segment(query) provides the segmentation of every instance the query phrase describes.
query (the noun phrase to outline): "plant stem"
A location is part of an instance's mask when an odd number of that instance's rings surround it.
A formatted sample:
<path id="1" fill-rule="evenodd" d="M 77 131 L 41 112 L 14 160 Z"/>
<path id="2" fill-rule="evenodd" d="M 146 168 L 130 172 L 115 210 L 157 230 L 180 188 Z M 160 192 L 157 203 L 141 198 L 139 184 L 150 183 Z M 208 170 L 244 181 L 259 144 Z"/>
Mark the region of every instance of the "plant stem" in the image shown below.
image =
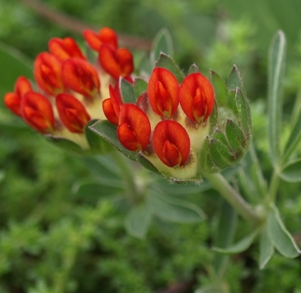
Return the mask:
<path id="1" fill-rule="evenodd" d="M 222 175 L 218 173 L 213 173 L 215 174 L 205 174 L 205 177 L 209 180 L 216 190 L 220 192 L 220 193 L 233 207 L 243 218 L 247 220 L 253 224 L 257 225 L 262 221 L 261 219 L 255 212 L 251 207 L 242 197 L 228 182 Z"/>
<path id="2" fill-rule="evenodd" d="M 25 4 L 41 16 L 64 28 L 76 33 L 82 34 L 85 29 L 91 29 L 98 32 L 99 28 L 98 27 L 94 27 L 77 19 L 71 17 L 61 12 L 51 8 L 51 7 L 43 2 L 47 1 L 31 0 L 21 0 L 21 2 Z M 117 34 L 121 45 L 129 48 L 142 50 L 149 51 L 151 50 L 152 42 L 148 40 L 122 34 Z"/>
<path id="3" fill-rule="evenodd" d="M 139 194 L 136 183 L 135 182 L 135 175 L 133 171 L 133 166 L 128 163 L 123 155 L 117 151 L 111 152 L 111 156 L 114 160 L 117 165 L 126 184 L 127 195 L 131 201 L 135 201 L 139 195 Z"/>

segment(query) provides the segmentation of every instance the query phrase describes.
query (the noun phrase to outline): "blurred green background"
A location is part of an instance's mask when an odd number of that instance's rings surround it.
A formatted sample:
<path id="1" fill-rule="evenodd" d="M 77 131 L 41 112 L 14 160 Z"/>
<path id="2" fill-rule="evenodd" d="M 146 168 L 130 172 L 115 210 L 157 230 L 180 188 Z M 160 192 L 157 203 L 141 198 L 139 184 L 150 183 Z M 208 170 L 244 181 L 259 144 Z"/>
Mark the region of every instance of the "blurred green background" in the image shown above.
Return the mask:
<path id="1" fill-rule="evenodd" d="M 146 293 L 150 292 L 167 293 L 194 292 L 199 287 L 210 282 L 209 264 L 214 257 L 210 246 L 216 224 L 215 213 L 219 206 L 220 197 L 212 190 L 198 193 L 177 195 L 198 205 L 208 214 L 208 220 L 200 223 L 190 224 L 169 223 L 158 218 L 153 223 L 145 239 L 139 239 L 127 234 L 123 224 L 128 210 L 125 203 L 117 202 L 102 194 L 84 194 L 76 192 L 76 187 L 81 181 L 101 178 L 104 172 L 103 165 L 90 158 L 84 158 L 69 154 L 53 146 L 11 114 L 1 102 L 0 113 L 0 293 L 61 293 L 65 292 Z M 68 0 L 31 1 L 0 0 L 0 94 L 12 91 L 15 79 L 21 74 L 31 75 L 32 61 L 39 52 L 47 50 L 48 40 L 53 37 L 72 36 L 83 46 L 83 39 L 74 26 L 68 27 L 70 16 L 79 26 L 83 23 L 95 28 L 108 26 L 119 32 L 124 45 L 133 50 L 138 61 L 150 52 L 128 41 L 127 36 L 134 37 L 138 44 L 149 44 L 159 30 L 164 27 L 169 30 L 173 38 L 175 50 L 174 58 L 185 72 L 195 62 L 206 76 L 211 68 L 226 78 L 234 62 L 240 68 L 252 106 L 253 114 L 254 137 L 267 178 L 269 177 L 268 147 L 263 139 L 266 135 L 266 119 L 267 55 L 270 41 L 277 30 L 282 29 L 286 35 L 288 44 L 288 60 L 285 84 L 285 113 L 289 113 L 300 90 L 301 78 L 301 1 L 267 0 L 244 1 L 240 0 L 169 0 L 165 1 L 111 0 L 96 1 Z M 258 272 L 255 260 L 258 253 L 252 246 L 246 253 L 233 258 L 226 274 L 232 292 L 258 292 L 273 293 L 282 292 L 301 293 L 299 278 L 301 269 L 300 260 L 288 260 L 276 255 L 265 270 Z M 282 183 L 280 187 L 284 196 L 279 199 L 279 205 L 290 231 L 300 232 L 301 199 L 299 184 L 290 185 Z M 58 14 L 65 15 L 62 23 L 49 19 L 38 10 L 39 4 L 43 4 L 43 10 L 50 18 Z M 7 56 L 8 51 L 14 55 L 15 59 Z"/>

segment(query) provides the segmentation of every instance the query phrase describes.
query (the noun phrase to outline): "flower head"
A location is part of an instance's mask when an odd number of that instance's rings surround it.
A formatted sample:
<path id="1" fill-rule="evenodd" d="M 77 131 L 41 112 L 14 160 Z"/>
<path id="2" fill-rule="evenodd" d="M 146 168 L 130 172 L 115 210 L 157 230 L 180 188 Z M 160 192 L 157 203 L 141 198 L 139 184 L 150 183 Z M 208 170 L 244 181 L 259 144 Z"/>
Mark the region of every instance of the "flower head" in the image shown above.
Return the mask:
<path id="1" fill-rule="evenodd" d="M 114 115 L 115 123 L 118 124 L 118 117 L 120 109 L 121 98 L 117 97 L 119 90 L 114 90 L 120 76 L 130 76 L 133 71 L 133 56 L 128 50 L 118 47 L 117 33 L 108 28 L 103 28 L 97 33 L 87 30 L 83 34 L 89 46 L 96 51 L 96 64 L 90 63 L 85 55 L 75 41 L 71 38 L 52 38 L 48 44 L 49 52 L 41 52 L 34 61 L 34 76 L 37 87 L 32 87 L 30 82 L 24 77 L 18 78 L 15 84 L 14 92 L 7 93 L 4 98 L 5 105 L 15 114 L 22 117 L 24 121 L 38 132 L 60 138 L 71 140 L 78 144 L 85 149 L 90 148 L 85 133 L 85 128 L 91 119 L 107 120 L 106 115 L 110 117 Z M 135 133 L 136 126 L 127 121 Z M 103 102 L 110 97 L 109 102 Z M 111 105 L 112 114 L 108 114 L 110 110 Z M 140 147 L 144 147 L 143 140 Z"/>
<path id="2" fill-rule="evenodd" d="M 235 65 L 229 77 L 228 87 L 217 74 L 211 71 L 211 82 L 193 66 L 186 77 L 169 56 L 161 54 L 148 80 L 135 79 L 131 76 L 134 69 L 132 53 L 124 48 L 119 48 L 117 34 L 109 28 L 104 28 L 97 32 L 85 29 L 84 38 L 96 55 L 93 65 L 72 38 L 53 38 L 48 43 L 49 52 L 42 52 L 36 58 L 34 64 L 34 76 L 37 87 L 24 77 L 18 78 L 15 84 L 14 92 L 7 93 L 4 98 L 5 105 L 15 114 L 22 117 L 25 122 L 37 131 L 58 141 L 71 140 L 85 149 L 107 148 L 109 142 L 119 150 L 151 169 L 155 169 L 166 176 L 180 180 L 199 179 L 202 173 L 217 172 L 237 162 L 245 153 L 250 139 L 251 121 L 248 103 L 242 83 L 236 84 L 241 78 Z M 217 95 L 224 95 L 221 99 L 222 115 L 218 115 L 218 105 L 212 83 L 218 85 Z M 95 133 L 100 134 L 103 143 L 94 142 Z M 90 120 L 100 120 L 92 126 Z"/>
<path id="3" fill-rule="evenodd" d="M 211 75 L 211 81 L 193 67 L 193 72 L 184 77 L 181 71 L 175 65 L 174 61 L 165 54 L 156 62 L 169 68 L 157 67 L 153 70 L 147 82 L 143 82 L 139 79 L 135 80 L 132 90 L 125 81 L 121 96 L 128 102 L 133 104 L 124 104 L 122 100 L 116 98 L 116 94 L 111 87 L 111 96 L 107 105 L 106 116 L 110 115 L 115 118 L 108 120 L 117 125 L 117 136 L 120 142 L 129 151 L 136 153 L 132 155 L 111 140 L 115 146 L 130 157 L 138 161 L 146 167 L 159 172 L 167 177 L 177 180 L 201 180 L 202 175 L 207 173 L 218 172 L 238 162 L 246 152 L 250 138 L 251 120 L 249 105 L 243 89 L 238 86 L 233 88 L 234 83 L 241 80 L 237 67 L 233 67 L 229 77 L 232 81 L 229 86 L 212 70 Z M 218 115 L 218 102 L 215 97 L 215 92 L 211 82 L 219 86 L 217 93 L 221 101 L 222 115 Z M 108 128 L 104 125 L 104 132 L 99 134 L 108 137 Z M 139 92 L 139 96 L 134 99 L 128 95 Z"/>
<path id="4" fill-rule="evenodd" d="M 125 104 L 117 98 L 112 88 L 109 90 L 111 91 L 110 104 L 104 105 L 107 109 L 105 111 L 107 118 L 111 115 L 114 119 L 108 119 L 113 123 L 118 125 L 117 132 L 118 139 L 123 146 L 130 151 L 134 151 L 149 161 L 162 173 L 169 177 L 181 179 L 191 178 L 198 175 L 198 154 L 207 135 L 208 135 L 210 127 L 208 119 L 213 109 L 214 101 L 214 93 L 213 88 L 208 80 L 200 73 L 190 74 L 180 83 L 172 72 L 165 68 L 157 67 L 151 73 L 147 86 L 146 91 L 141 94 L 135 104 Z M 201 98 L 195 97 L 201 89 L 203 92 Z M 196 102 L 190 102 L 193 98 Z M 195 113 L 193 117 L 189 113 Z M 185 103 L 185 98 L 189 101 Z"/>

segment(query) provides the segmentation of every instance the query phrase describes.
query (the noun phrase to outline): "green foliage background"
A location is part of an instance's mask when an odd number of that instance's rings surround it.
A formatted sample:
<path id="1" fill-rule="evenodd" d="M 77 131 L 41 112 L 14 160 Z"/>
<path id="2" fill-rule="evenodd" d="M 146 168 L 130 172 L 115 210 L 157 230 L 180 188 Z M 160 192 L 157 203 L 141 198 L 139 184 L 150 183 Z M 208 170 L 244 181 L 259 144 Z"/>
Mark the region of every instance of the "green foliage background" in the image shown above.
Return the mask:
<path id="1" fill-rule="evenodd" d="M 210 281 L 210 265 L 215 255 L 211 249 L 212 237 L 217 225 L 215 215 L 221 204 L 221 199 L 212 189 L 190 195 L 185 193 L 179 196 L 197 204 L 207 213 L 209 220 L 194 224 L 176 224 L 156 219 L 145 239 L 141 240 L 127 234 L 124 227 L 127 205 L 103 196 L 83 196 L 76 193 L 74 188 L 79 181 L 99 178 L 92 169 L 91 160 L 66 153 L 47 142 L 17 119 L 1 103 L 0 117 L 0 292 L 56 293 L 71 292 L 140 293 L 161 292 L 176 284 L 188 284 L 186 292 L 192 292 Z M 97 27 L 108 26 L 120 33 L 151 40 L 162 27 L 169 28 L 175 43 L 175 58 L 185 71 L 194 61 L 206 75 L 211 67 L 225 78 L 234 62 L 242 72 L 251 103 L 253 116 L 253 135 L 267 179 L 271 176 L 268 158 L 268 146 L 262 138 L 266 137 L 266 73 L 268 44 L 276 30 L 282 29 L 288 38 L 288 66 L 285 84 L 285 113 L 289 113 L 300 92 L 301 70 L 301 33 L 300 19 L 301 1 L 263 0 L 248 1 L 232 0 L 182 0 L 154 1 L 122 0 L 84 1 L 50 0 L 43 3 L 78 20 Z M 47 42 L 52 37 L 72 36 L 82 45 L 83 41 L 81 36 L 47 20 L 34 12 L 22 1 L 12 1 L 0 0 L 0 39 L 4 46 L 10 46 L 20 51 L 27 59 L 32 61 L 38 53 L 47 49 Z M 280 292 L 300 293 L 300 259 L 288 260 L 276 255 L 264 271 L 259 271 L 255 262 L 258 252 L 256 247 L 251 247 L 247 252 L 232 258 L 226 274 L 232 292 Z M 281 183 L 278 204 L 288 228 L 300 242 L 300 219 L 301 209 L 300 184 Z M 14 79 L 21 74 L 30 74 L 31 61 L 22 67 L 18 62 L 6 64 L 5 50 L 0 49 L 0 94 L 13 90 Z M 136 52 L 137 59 L 149 52 Z M 283 136 L 287 137 L 288 129 L 284 124 Z"/>

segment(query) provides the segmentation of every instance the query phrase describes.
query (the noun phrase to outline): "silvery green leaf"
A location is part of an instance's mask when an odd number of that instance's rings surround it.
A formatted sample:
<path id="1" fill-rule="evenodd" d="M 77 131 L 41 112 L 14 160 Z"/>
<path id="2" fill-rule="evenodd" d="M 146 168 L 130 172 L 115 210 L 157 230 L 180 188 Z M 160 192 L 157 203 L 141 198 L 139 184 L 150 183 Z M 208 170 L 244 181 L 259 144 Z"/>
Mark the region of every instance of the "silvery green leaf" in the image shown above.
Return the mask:
<path id="1" fill-rule="evenodd" d="M 289 162 L 284 166 L 279 175 L 284 181 L 291 182 L 301 182 L 301 158 L 296 159 L 296 160 Z"/>
<path id="2" fill-rule="evenodd" d="M 259 254 L 259 265 L 260 269 L 264 269 L 267 264 L 273 255 L 274 253 L 274 249 L 273 244 L 269 236 L 267 229 L 264 229 L 260 237 Z"/>
<path id="3" fill-rule="evenodd" d="M 270 45 L 268 63 L 268 122 L 269 127 L 268 132 L 270 153 L 272 162 L 275 166 L 279 165 L 280 157 L 280 148 L 282 116 L 283 94 L 283 83 L 285 67 L 286 57 L 286 39 L 284 34 L 282 31 L 278 31 L 274 37 Z"/>
<path id="4" fill-rule="evenodd" d="M 125 225 L 126 229 L 129 234 L 138 238 L 143 238 L 145 237 L 151 222 L 152 216 L 152 214 L 149 208 L 144 204 L 140 204 L 140 205 L 133 207 L 133 208 L 127 216 L 125 221 Z"/>
<path id="5" fill-rule="evenodd" d="M 280 217 L 278 209 L 274 206 L 269 215 L 268 220 L 267 228 L 269 237 L 270 238 L 273 245 L 282 255 L 288 258 L 294 258 L 300 255 L 300 251 L 293 238 L 284 225 Z"/>

